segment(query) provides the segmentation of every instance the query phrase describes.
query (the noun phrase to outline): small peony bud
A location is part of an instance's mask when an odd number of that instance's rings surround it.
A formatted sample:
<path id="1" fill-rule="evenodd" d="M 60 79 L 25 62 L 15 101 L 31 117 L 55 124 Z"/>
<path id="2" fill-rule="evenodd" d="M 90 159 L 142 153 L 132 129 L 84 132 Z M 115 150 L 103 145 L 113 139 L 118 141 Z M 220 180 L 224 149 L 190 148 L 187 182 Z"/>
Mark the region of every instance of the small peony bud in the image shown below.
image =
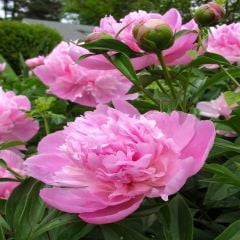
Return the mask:
<path id="1" fill-rule="evenodd" d="M 101 32 L 94 32 L 90 34 L 86 37 L 84 41 L 87 43 L 93 42 L 101 39 L 112 39 L 113 37 L 109 34 Z"/>
<path id="2" fill-rule="evenodd" d="M 133 31 L 133 35 L 135 38 L 140 48 L 148 52 L 158 52 L 169 48 L 173 45 L 174 41 L 174 34 L 172 30 L 168 24 L 162 20 L 158 19 L 151 19 L 146 21 L 138 23 L 134 28 Z"/>
<path id="3" fill-rule="evenodd" d="M 2 65 L 0 62 L 0 73 L 1 73 L 5 70 L 6 66 L 6 63 L 2 63 Z"/>
<path id="4" fill-rule="evenodd" d="M 210 2 L 206 4 L 197 9 L 197 10 L 194 17 L 195 21 L 199 24 L 198 25 L 203 27 L 206 26 L 212 26 L 217 24 L 224 16 L 224 11 L 223 7 L 219 4 L 215 2 Z"/>

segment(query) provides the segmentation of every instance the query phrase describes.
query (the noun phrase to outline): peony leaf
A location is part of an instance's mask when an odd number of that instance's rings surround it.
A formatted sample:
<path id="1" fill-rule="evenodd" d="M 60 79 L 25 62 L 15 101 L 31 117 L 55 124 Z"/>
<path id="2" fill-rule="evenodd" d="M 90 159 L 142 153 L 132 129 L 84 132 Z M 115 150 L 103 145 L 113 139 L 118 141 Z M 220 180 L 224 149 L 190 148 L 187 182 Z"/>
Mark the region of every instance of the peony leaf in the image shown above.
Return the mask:
<path id="1" fill-rule="evenodd" d="M 217 240 L 238 240 L 240 237 L 240 220 L 238 220 L 236 221 L 226 228 L 225 231 L 216 238 L 214 239 Z"/>

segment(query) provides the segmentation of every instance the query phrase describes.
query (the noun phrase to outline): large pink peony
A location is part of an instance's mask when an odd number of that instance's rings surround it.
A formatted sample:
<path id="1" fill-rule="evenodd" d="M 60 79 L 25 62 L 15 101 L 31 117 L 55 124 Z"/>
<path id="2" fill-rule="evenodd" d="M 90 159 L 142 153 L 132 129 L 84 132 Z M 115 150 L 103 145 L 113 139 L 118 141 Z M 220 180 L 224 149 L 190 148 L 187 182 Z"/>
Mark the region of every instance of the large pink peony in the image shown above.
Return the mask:
<path id="1" fill-rule="evenodd" d="M 26 111 L 29 111 L 31 107 L 30 102 L 26 96 L 21 95 L 17 96 L 14 92 L 10 91 L 4 92 L 0 86 L 0 142 L 9 141 L 22 141 L 24 142 L 30 140 L 37 132 L 39 128 L 38 122 L 29 117 L 26 116 Z"/>
<path id="2" fill-rule="evenodd" d="M 151 111 L 143 115 L 136 115 L 124 113 L 106 106 L 98 106 L 96 111 L 87 113 L 83 116 L 68 124 L 63 131 L 59 131 L 49 135 L 42 140 L 38 147 L 38 155 L 26 159 L 26 168 L 29 175 L 49 185 L 40 192 L 41 198 L 49 205 L 65 212 L 78 213 L 80 218 L 89 223 L 100 224 L 110 223 L 121 220 L 135 211 L 140 205 L 145 197 L 151 198 L 158 197 L 167 200 L 169 195 L 176 193 L 184 184 L 189 177 L 197 173 L 203 165 L 214 142 L 215 134 L 213 123 L 209 121 L 200 121 L 195 116 L 180 112 L 174 112 L 169 115 L 156 111 Z"/>
<path id="3" fill-rule="evenodd" d="M 118 39 L 126 44 L 132 49 L 139 52 L 141 50 L 138 46 L 136 41 L 132 33 L 134 26 L 138 23 L 144 20 L 153 19 L 160 19 L 166 22 L 170 26 L 174 33 L 184 29 L 192 31 L 182 36 L 176 40 L 173 46 L 163 52 L 164 58 L 167 64 L 169 65 L 188 64 L 191 60 L 187 53 L 190 50 L 194 49 L 198 34 L 198 27 L 194 20 L 192 20 L 186 24 L 182 24 L 182 19 L 178 11 L 175 8 L 171 9 L 163 15 L 155 13 L 148 13 L 144 11 L 132 12 L 127 15 L 122 19 L 118 23 L 112 16 L 103 18 L 100 22 L 100 26 L 95 28 L 95 32 L 104 32 L 110 34 L 115 37 L 118 35 L 117 39 Z M 133 62 L 136 69 L 142 68 L 152 64 L 158 64 L 157 58 L 152 54 L 146 54 L 145 56 L 134 59 Z M 121 28 L 123 30 L 120 32 Z"/>
<path id="4" fill-rule="evenodd" d="M 115 99 L 128 99 L 127 93 L 133 84 L 127 79 L 117 70 L 95 70 L 89 69 L 95 64 L 96 60 L 100 65 L 107 61 L 103 56 L 90 58 L 91 64 L 87 64 L 89 68 L 82 66 L 78 59 L 80 56 L 90 53 L 86 50 L 71 43 L 62 42 L 44 59 L 44 64 L 39 66 L 34 69 L 34 73 L 38 76 L 41 81 L 49 87 L 49 92 L 61 98 L 84 105 L 91 106 L 95 106 L 100 103 L 108 103 Z"/>
<path id="5" fill-rule="evenodd" d="M 0 151 L 0 159 L 2 159 L 7 163 L 8 167 L 9 167 L 20 175 L 23 176 L 25 175 L 23 160 L 19 155 L 12 151 L 8 150 L 4 150 Z M 0 182 L 0 199 L 7 199 L 14 188 L 20 184 L 19 182 Z M 9 171 L 4 168 L 0 166 L 0 178 L 15 178 Z"/>
<path id="6" fill-rule="evenodd" d="M 225 24 L 220 26 L 210 28 L 207 50 L 208 52 L 212 52 L 223 56 L 229 61 L 232 63 L 236 63 L 240 64 L 240 23 L 232 23 L 228 25 Z"/>

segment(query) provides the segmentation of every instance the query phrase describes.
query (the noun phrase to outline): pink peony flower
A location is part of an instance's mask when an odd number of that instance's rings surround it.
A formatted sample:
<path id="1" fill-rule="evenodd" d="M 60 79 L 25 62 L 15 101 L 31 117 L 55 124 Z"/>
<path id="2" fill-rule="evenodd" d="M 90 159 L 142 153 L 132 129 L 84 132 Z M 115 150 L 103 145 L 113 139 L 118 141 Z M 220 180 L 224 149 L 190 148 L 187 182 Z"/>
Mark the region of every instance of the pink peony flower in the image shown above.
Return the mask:
<path id="1" fill-rule="evenodd" d="M 22 176 L 26 175 L 25 174 L 23 162 L 24 162 L 22 158 L 19 155 L 12 151 L 8 150 L 4 150 L 0 151 L 0 159 L 2 159 L 7 163 L 8 167 L 9 167 Z M 0 199 L 7 199 L 14 188 L 20 184 L 19 182 L 0 182 Z M 15 178 L 9 171 L 0 166 L 0 178 Z"/>
<path id="2" fill-rule="evenodd" d="M 38 122 L 29 117 L 27 117 L 25 112 L 30 110 L 31 106 L 29 101 L 27 97 L 22 95 L 16 96 L 14 92 L 10 91 L 4 92 L 0 86 L 0 142 L 9 141 L 27 141 L 31 139 L 37 132 L 39 128 Z"/>
<path id="3" fill-rule="evenodd" d="M 44 62 L 45 57 L 43 56 L 39 56 L 37 57 L 31 58 L 26 60 L 25 63 L 29 68 L 34 68 L 38 66 L 43 64 Z"/>
<path id="4" fill-rule="evenodd" d="M 45 58 L 43 65 L 37 67 L 33 70 L 40 80 L 49 87 L 49 92 L 61 98 L 84 105 L 91 106 L 95 106 L 99 103 L 108 103 L 113 100 L 121 98 L 128 99 L 133 97 L 131 96 L 125 96 L 133 84 L 117 70 L 92 70 L 81 65 L 81 61 L 78 63 L 78 58 L 83 55 L 89 53 L 87 50 L 70 43 L 62 42 Z M 93 57 L 92 62 L 89 67 L 93 65 L 97 60 L 100 64 L 108 61 L 101 56 L 99 57 Z"/>
<path id="5" fill-rule="evenodd" d="M 211 27 L 208 40 L 207 51 L 211 52 L 224 56 L 229 62 L 234 63 L 240 64 L 240 23 L 231 23 L 233 24 L 226 25 L 226 24 L 219 26 L 215 27 Z"/>
<path id="6" fill-rule="evenodd" d="M 235 109 L 236 105 L 229 106 L 224 98 L 224 94 L 222 93 L 217 99 L 209 101 L 210 102 L 202 101 L 204 102 L 199 102 L 196 107 L 200 111 L 200 115 L 208 117 L 217 118 L 221 116 L 224 116 L 225 118 L 229 118 L 234 107 Z"/>
<path id="7" fill-rule="evenodd" d="M 5 70 L 6 66 L 6 63 L 0 63 L 0 73 L 1 73 Z"/>
<path id="8" fill-rule="evenodd" d="M 151 111 L 143 115 L 136 114 L 132 115 L 134 111 L 128 114 L 105 106 L 98 106 L 96 111 L 87 113 L 83 116 L 68 124 L 63 131 L 56 132 L 45 137 L 38 146 L 38 155 L 26 159 L 26 168 L 29 175 L 49 185 L 40 192 L 41 198 L 49 205 L 65 212 L 78 213 L 80 218 L 87 222 L 97 224 L 104 224 L 119 221 L 134 212 L 140 205 L 145 197 L 151 198 L 160 197 L 166 201 L 170 195 L 179 191 L 189 177 L 197 173 L 204 163 L 213 144 L 215 135 L 214 124 L 210 121 L 200 121 L 195 116 L 180 112 L 174 112 L 169 115 L 156 111 Z"/>
<path id="9" fill-rule="evenodd" d="M 126 44 L 132 49 L 139 52 L 141 50 L 138 46 L 136 41 L 133 36 L 132 31 L 135 25 L 142 21 L 145 21 L 151 19 L 160 19 L 166 22 L 172 29 L 174 33 L 184 29 L 194 31 L 184 35 L 176 40 L 173 46 L 163 52 L 164 57 L 167 64 L 170 65 L 186 64 L 190 62 L 191 58 L 187 54 L 188 51 L 195 48 L 195 42 L 197 38 L 198 34 L 198 27 L 194 20 L 192 20 L 186 24 L 182 24 L 182 20 L 179 12 L 175 9 L 171 9 L 163 15 L 155 13 L 148 13 L 144 11 L 132 12 L 127 15 L 122 19 L 118 23 L 112 16 L 101 19 L 99 27 L 96 27 L 94 31 L 98 32 L 102 32 L 110 34 L 115 37 L 123 27 L 125 29 L 118 35 L 117 39 L 118 39 Z M 136 69 L 140 69 L 153 64 L 158 64 L 158 61 L 155 55 L 151 54 L 147 54 L 142 57 L 136 58 L 133 62 Z"/>

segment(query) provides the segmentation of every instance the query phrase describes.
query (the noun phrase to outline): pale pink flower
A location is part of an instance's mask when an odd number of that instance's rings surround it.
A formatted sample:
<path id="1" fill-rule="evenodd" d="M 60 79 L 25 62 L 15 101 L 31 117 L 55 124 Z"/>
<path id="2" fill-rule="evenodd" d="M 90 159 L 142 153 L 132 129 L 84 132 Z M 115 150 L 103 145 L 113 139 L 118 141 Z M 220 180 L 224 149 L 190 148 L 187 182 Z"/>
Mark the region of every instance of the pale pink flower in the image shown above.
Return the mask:
<path id="1" fill-rule="evenodd" d="M 6 63 L 0 63 L 0 73 L 1 73 L 5 70 L 6 66 Z"/>
<path id="2" fill-rule="evenodd" d="M 133 213 L 140 205 L 145 197 L 151 198 L 160 197 L 165 200 L 171 195 L 179 191 L 189 177 L 197 173 L 203 165 L 213 144 L 215 136 L 214 124 L 210 121 L 200 121 L 195 116 L 180 112 L 175 112 L 168 114 L 156 111 L 151 111 L 143 115 L 137 114 L 133 110 L 129 114 L 104 106 L 98 106 L 96 111 L 85 113 L 85 116 L 78 117 L 74 122 L 69 123 L 65 129 L 46 136 L 40 143 L 38 147 L 38 155 L 26 159 L 26 168 L 29 175 L 49 185 L 40 192 L 41 198 L 49 205 L 65 212 L 78 213 L 80 218 L 89 223 L 100 224 L 110 223 L 118 221 Z"/>
<path id="3" fill-rule="evenodd" d="M 23 164 L 24 162 L 20 155 L 12 151 L 8 150 L 3 150 L 1 151 L 0 152 L 0 159 L 4 160 L 8 166 L 9 167 L 20 175 L 23 176 L 25 175 L 24 166 Z M 0 182 L 0 199 L 7 199 L 11 193 L 14 188 L 20 184 L 19 182 Z M 4 168 L 0 166 L 0 178 L 15 178 L 9 171 Z"/>
<path id="4" fill-rule="evenodd" d="M 232 23 L 228 25 L 225 24 L 220 26 L 215 27 L 211 27 L 210 30 L 208 40 L 207 51 L 215 53 L 221 55 L 226 58 L 229 62 L 234 63 L 240 64 L 240 23 Z"/>
<path id="5" fill-rule="evenodd" d="M 37 132 L 39 128 L 38 122 L 29 117 L 26 116 L 26 112 L 31 110 L 31 106 L 30 102 L 26 96 L 20 95 L 16 96 L 14 92 L 10 91 L 4 92 L 0 86 L 0 142 L 9 141 L 22 141 L 24 142 L 30 140 Z"/>
<path id="6" fill-rule="evenodd" d="M 208 117 L 217 118 L 221 116 L 226 117 L 224 118 L 229 118 L 234 107 L 235 109 L 236 105 L 229 106 L 226 101 L 222 92 L 221 95 L 217 98 L 208 102 L 206 101 L 199 102 L 196 107 L 200 111 L 200 115 Z"/>
<path id="7" fill-rule="evenodd" d="M 124 28 L 120 33 L 117 38 L 118 39 L 126 44 L 135 51 L 141 52 L 141 50 L 138 46 L 132 32 L 133 29 L 136 24 L 144 20 L 153 19 L 160 19 L 167 23 L 175 33 L 183 29 L 192 31 L 182 36 L 176 40 L 173 46 L 163 52 L 164 57 L 167 65 L 173 65 L 186 64 L 190 62 L 191 60 L 187 53 L 190 50 L 194 49 L 196 45 L 195 44 L 198 34 L 198 27 L 194 20 L 192 20 L 186 24 L 182 24 L 182 20 L 179 12 L 175 9 L 171 9 L 163 15 L 155 13 L 148 13 L 144 11 L 132 12 L 130 13 L 118 22 L 111 16 L 101 19 L 99 27 L 96 27 L 94 31 L 99 32 L 104 32 L 110 34 L 114 37 L 118 34 L 120 30 Z M 142 57 L 140 57 L 133 59 L 133 63 L 136 69 L 140 69 L 153 64 L 159 64 L 157 59 L 155 55 L 151 54 L 147 54 Z"/>
<path id="8" fill-rule="evenodd" d="M 59 98 L 69 100 L 84 105 L 91 106 L 95 106 L 100 103 L 108 103 L 113 100 L 121 98 L 128 99 L 127 93 L 133 84 L 117 70 L 94 70 L 82 66 L 82 61 L 78 61 L 78 58 L 83 55 L 90 53 L 87 50 L 70 43 L 62 42 L 44 59 L 44 64 L 37 67 L 33 70 L 42 82 L 49 87 L 49 92 L 59 97 Z M 96 60 L 103 63 L 108 61 L 101 56 L 99 57 L 94 57 L 90 60 L 91 64 L 88 65 L 88 67 L 92 66 Z M 132 96 L 128 97 L 132 99 Z"/>
<path id="9" fill-rule="evenodd" d="M 34 68 L 38 66 L 43 64 L 44 62 L 45 57 L 43 56 L 39 56 L 37 57 L 31 58 L 26 60 L 25 63 L 29 68 Z"/>

